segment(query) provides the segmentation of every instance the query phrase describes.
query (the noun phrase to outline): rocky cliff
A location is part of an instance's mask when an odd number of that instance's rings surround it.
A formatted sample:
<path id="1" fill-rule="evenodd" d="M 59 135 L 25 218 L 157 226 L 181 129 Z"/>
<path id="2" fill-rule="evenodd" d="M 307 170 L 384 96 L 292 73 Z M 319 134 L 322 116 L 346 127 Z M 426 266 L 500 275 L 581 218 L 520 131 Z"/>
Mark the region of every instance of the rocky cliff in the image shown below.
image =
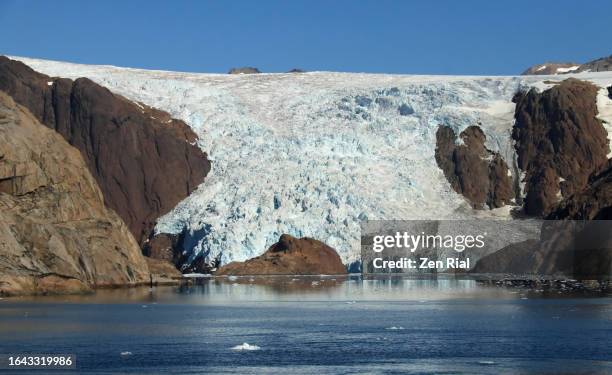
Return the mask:
<path id="1" fill-rule="evenodd" d="M 171 118 L 167 113 L 128 100 L 85 78 L 74 80 L 54 78 L 36 72 L 22 63 L 0 56 L 0 88 L 29 110 L 37 120 L 62 135 L 68 142 L 79 150 L 89 170 L 101 188 L 106 205 L 117 213 L 124 221 L 138 242 L 142 244 L 147 240 L 158 217 L 168 212 L 201 184 L 211 167 L 206 155 L 196 146 L 197 137 L 185 123 Z"/>
<path id="2" fill-rule="evenodd" d="M 445 126 L 440 126 L 436 134 L 436 146 L 435 155 L 436 161 L 454 190 L 465 197 L 475 208 L 497 208 L 509 204 L 513 200 L 515 195 L 510 174 L 507 164 L 499 154 L 488 150 L 485 146 L 486 137 L 483 131 L 477 126 L 470 126 L 460 134 L 462 144 L 458 144 L 456 135 L 452 128 Z"/>
<path id="3" fill-rule="evenodd" d="M 296 238 L 283 233 L 277 243 L 273 245 L 262 255 L 243 262 L 233 262 L 221 267 L 215 275 L 294 275 L 347 274 L 346 269 L 342 263 L 340 258 L 334 249 L 319 241 L 309 238 Z"/>
<path id="4" fill-rule="evenodd" d="M 612 160 L 609 160 L 607 166 L 600 172 L 593 175 L 589 180 L 585 188 L 564 200 L 548 215 L 547 219 L 597 220 L 612 220 Z"/>
<path id="5" fill-rule="evenodd" d="M 95 287 L 136 284 L 149 280 L 149 270 L 138 245 L 122 220 L 111 210 L 105 207 L 103 196 L 79 151 L 70 145 L 56 132 L 40 124 L 38 119 L 4 93 L 0 92 L 0 294 L 27 294 L 83 292 Z"/>
<path id="6" fill-rule="evenodd" d="M 606 165 L 609 148 L 607 134 L 601 120 L 597 118 L 598 112 L 596 99 L 598 88 L 590 83 L 570 78 L 540 93 L 533 89 L 524 93 L 518 93 L 514 99 L 516 104 L 514 125 L 512 135 L 518 157 L 518 166 L 525 174 L 525 212 L 530 215 L 540 216 L 549 214 L 560 201 L 582 190 L 586 185 L 590 175 L 599 171 Z"/>
<path id="7" fill-rule="evenodd" d="M 556 220 L 558 221 L 542 221 L 539 239 L 515 243 L 505 247 L 478 260 L 471 272 L 504 275 L 527 275 L 540 277 L 545 276 L 553 276 L 565 278 L 605 280 L 609 280 L 612 275 L 612 235 L 608 222 L 604 220 L 584 221 L 575 220 L 569 221 Z"/>

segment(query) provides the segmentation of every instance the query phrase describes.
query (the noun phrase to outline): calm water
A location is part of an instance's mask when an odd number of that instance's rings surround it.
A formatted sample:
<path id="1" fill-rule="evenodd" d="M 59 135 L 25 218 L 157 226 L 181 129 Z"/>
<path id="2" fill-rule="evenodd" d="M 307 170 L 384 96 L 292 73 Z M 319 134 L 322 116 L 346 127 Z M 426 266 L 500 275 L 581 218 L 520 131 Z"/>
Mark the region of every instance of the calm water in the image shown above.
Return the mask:
<path id="1" fill-rule="evenodd" d="M 357 278 L 289 278 L 208 280 L 191 287 L 102 291 L 90 296 L 0 299 L 0 353 L 75 353 L 79 370 L 65 373 L 148 374 L 161 373 L 310 374 L 491 373 L 612 373 L 612 297 L 585 298 L 479 286 L 470 280 L 364 280 Z M 261 349 L 240 351 L 231 349 L 246 342 Z"/>

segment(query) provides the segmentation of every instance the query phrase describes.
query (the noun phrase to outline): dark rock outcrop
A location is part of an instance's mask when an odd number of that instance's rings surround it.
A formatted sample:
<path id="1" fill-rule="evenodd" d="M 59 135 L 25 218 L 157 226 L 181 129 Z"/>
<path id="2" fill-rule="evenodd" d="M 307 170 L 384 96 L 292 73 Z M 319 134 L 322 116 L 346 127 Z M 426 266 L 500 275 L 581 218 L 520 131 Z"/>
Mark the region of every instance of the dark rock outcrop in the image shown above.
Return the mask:
<path id="1" fill-rule="evenodd" d="M 298 68 L 294 68 L 290 70 L 289 69 L 288 73 L 305 73 L 306 71 L 302 69 Z"/>
<path id="2" fill-rule="evenodd" d="M 493 253 L 487 255 L 479 259 L 475 265 L 469 272 L 473 273 L 492 274 L 496 273 L 511 274 L 520 275 L 518 274 L 533 273 L 533 259 L 535 252 L 538 248 L 539 240 L 526 240 L 505 247 Z"/>
<path id="3" fill-rule="evenodd" d="M 0 88 L 29 110 L 40 122 L 59 133 L 72 145 L 80 151 L 90 171 L 100 186 L 107 206 L 117 212 L 124 221 L 138 242 L 142 244 L 148 237 L 158 217 L 168 212 L 201 184 L 211 167 L 206 155 L 195 144 L 197 137 L 184 122 L 173 119 L 166 113 L 147 106 L 132 102 L 85 78 L 75 80 L 52 78 L 36 72 L 20 62 L 0 56 Z"/>
<path id="4" fill-rule="evenodd" d="M 529 240 L 510 245 L 478 260 L 474 268 L 469 272 L 506 275 L 528 275 L 535 278 L 554 276 L 566 278 L 570 277 L 579 279 L 602 280 L 609 280 L 612 275 L 612 234 L 608 221 L 562 221 L 543 221 L 541 225 L 541 231 L 539 240 Z"/>
<path id="5" fill-rule="evenodd" d="M 231 68 L 228 73 L 229 74 L 256 74 L 261 73 L 258 68 L 252 67 L 241 67 L 237 68 Z"/>
<path id="6" fill-rule="evenodd" d="M 233 262 L 221 267 L 215 275 L 295 275 L 346 274 L 346 269 L 336 251 L 322 242 L 311 238 L 296 238 L 283 233 L 277 243 L 273 245 L 262 255 L 243 262 Z"/>
<path id="7" fill-rule="evenodd" d="M 514 126 L 512 136 L 515 141 L 519 168 L 525 172 L 525 212 L 530 215 L 548 215 L 560 200 L 580 191 L 586 186 L 589 176 L 601 170 L 606 165 L 609 150 L 607 133 L 597 115 L 596 97 L 598 88 L 590 83 L 570 78 L 541 93 L 533 89 L 525 93 L 519 93 L 513 98 L 516 105 Z"/>
<path id="8" fill-rule="evenodd" d="M 548 215 L 547 219 L 559 220 L 563 219 L 582 220 L 612 220 L 612 160 L 610 160 L 603 171 L 591 177 L 586 187 L 582 190 L 565 199 Z"/>
<path id="9" fill-rule="evenodd" d="M 608 71 L 612 71 L 612 55 L 610 56 L 601 58 L 582 64 L 578 70 L 579 72 L 586 71 L 595 72 Z"/>
<path id="10" fill-rule="evenodd" d="M 149 270 L 139 247 L 123 221 L 111 210 L 105 207 L 101 191 L 78 150 L 70 145 L 56 132 L 42 125 L 29 111 L 18 105 L 6 93 L 0 92 L 0 294 L 36 294 L 85 292 L 97 287 L 135 285 L 146 282 L 149 278 Z"/>
<path id="11" fill-rule="evenodd" d="M 154 235 L 148 240 L 147 240 L 143 246 L 143 255 L 153 258 L 167 261 L 179 265 L 180 252 L 179 247 L 182 241 L 181 236 L 173 234 L 162 233 Z"/>
<path id="12" fill-rule="evenodd" d="M 473 207 L 478 209 L 486 207 L 495 208 L 509 204 L 515 195 L 508 167 L 502 157 L 498 153 L 488 150 L 485 146 L 486 137 L 478 126 L 470 126 L 460 134 L 463 144 L 458 145 L 456 134 L 450 127 L 440 126 L 436 134 L 437 141 L 435 155 L 436 161 L 454 190 L 465 197 Z"/>
<path id="13" fill-rule="evenodd" d="M 612 98 L 612 86 L 610 86 L 607 88 L 608 92 L 608 96 L 611 100 Z"/>

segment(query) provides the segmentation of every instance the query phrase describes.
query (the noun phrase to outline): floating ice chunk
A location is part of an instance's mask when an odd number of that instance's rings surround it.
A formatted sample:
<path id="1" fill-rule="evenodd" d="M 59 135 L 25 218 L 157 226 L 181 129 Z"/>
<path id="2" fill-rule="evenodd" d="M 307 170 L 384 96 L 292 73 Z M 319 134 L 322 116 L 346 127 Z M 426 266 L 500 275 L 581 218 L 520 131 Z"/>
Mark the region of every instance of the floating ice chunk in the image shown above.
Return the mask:
<path id="1" fill-rule="evenodd" d="M 404 327 L 400 326 L 394 326 L 386 328 L 388 330 L 404 330 Z"/>
<path id="2" fill-rule="evenodd" d="M 131 356 L 132 354 L 132 352 L 128 351 L 124 351 L 119 354 L 122 356 Z"/>
<path id="3" fill-rule="evenodd" d="M 497 363 L 493 361 L 484 360 L 482 361 L 478 361 L 478 364 L 483 365 L 494 365 Z"/>
<path id="4" fill-rule="evenodd" d="M 237 345 L 231 348 L 232 350 L 239 351 L 256 351 L 261 349 L 259 346 L 255 345 L 251 345 L 245 342 L 246 343 L 240 344 L 242 345 Z"/>

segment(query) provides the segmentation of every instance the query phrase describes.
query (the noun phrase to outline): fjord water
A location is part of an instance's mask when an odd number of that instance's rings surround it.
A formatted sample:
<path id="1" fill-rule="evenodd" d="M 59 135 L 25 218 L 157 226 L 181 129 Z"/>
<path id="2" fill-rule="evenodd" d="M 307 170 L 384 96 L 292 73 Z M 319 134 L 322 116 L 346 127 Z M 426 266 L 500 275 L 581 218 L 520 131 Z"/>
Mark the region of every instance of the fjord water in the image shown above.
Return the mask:
<path id="1" fill-rule="evenodd" d="M 5 298 L 0 301 L 0 353 L 76 353 L 79 373 L 136 374 L 173 373 L 297 374 L 412 373 L 612 373 L 612 299 L 609 295 L 581 297 L 564 294 L 480 286 L 474 280 L 417 280 L 398 277 L 367 280 L 358 277 L 248 278 L 204 279 L 192 286 L 144 288 L 100 291 L 94 295 L 26 298 Z"/>

